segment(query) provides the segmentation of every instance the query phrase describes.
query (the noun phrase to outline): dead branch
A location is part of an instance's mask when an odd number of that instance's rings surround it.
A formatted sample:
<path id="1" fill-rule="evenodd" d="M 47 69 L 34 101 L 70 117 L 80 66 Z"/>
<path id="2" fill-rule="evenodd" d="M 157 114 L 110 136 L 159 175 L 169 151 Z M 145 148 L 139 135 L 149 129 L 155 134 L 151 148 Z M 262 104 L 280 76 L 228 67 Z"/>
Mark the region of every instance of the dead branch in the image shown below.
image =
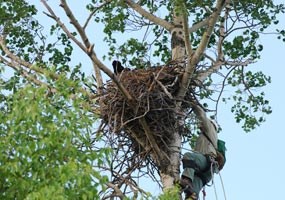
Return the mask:
<path id="1" fill-rule="evenodd" d="M 93 45 L 90 43 L 88 38 L 83 27 L 81 26 L 76 18 L 73 14 L 71 10 L 65 0 L 61 0 L 61 4 L 60 5 L 64 10 L 66 14 L 70 20 L 70 23 L 75 27 L 81 38 L 86 48 L 86 52 L 89 56 L 93 54 L 96 56 L 94 51 L 93 50 L 94 45 Z M 97 82 L 98 86 L 98 93 L 100 94 L 102 93 L 103 83 L 102 77 L 100 71 L 100 70 L 95 62 L 93 62 L 93 65 Z"/>

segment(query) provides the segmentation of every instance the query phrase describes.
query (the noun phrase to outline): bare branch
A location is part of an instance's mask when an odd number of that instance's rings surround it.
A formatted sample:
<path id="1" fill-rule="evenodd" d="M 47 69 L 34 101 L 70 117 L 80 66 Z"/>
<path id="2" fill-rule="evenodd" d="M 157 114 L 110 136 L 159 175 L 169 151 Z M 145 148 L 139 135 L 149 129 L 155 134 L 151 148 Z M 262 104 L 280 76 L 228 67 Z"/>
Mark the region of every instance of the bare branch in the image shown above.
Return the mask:
<path id="1" fill-rule="evenodd" d="M 106 0 L 106 2 L 102 4 L 92 11 L 86 20 L 86 21 L 83 26 L 84 31 L 85 30 L 89 23 L 92 18 L 93 15 L 99 10 L 107 4 L 111 2 L 113 0 Z"/>
<path id="2" fill-rule="evenodd" d="M 103 83 L 100 71 L 99 69 L 100 69 L 104 72 L 116 83 L 118 87 L 127 99 L 130 101 L 133 99 L 128 92 L 119 81 L 117 77 L 113 74 L 113 72 L 106 67 L 97 57 L 93 49 L 94 45 L 91 45 L 87 36 L 85 32 L 76 19 L 67 5 L 66 1 L 62 0 L 61 5 L 74 26 L 77 30 L 80 35 L 82 40 L 84 44 L 79 41 L 68 29 L 55 14 L 51 7 L 47 4 L 46 0 L 41 0 L 41 1 L 47 9 L 48 10 L 50 14 L 46 14 L 50 17 L 56 21 L 57 23 L 72 41 L 76 43 L 78 47 L 82 49 L 91 59 L 93 61 L 94 71 L 95 69 L 95 74 L 98 85 L 98 89 L 102 89 L 103 87 Z"/>
<path id="3" fill-rule="evenodd" d="M 225 19 L 223 21 L 222 19 L 220 23 L 219 34 L 219 39 L 217 44 L 218 54 L 216 61 L 212 60 L 213 65 L 204 72 L 198 75 L 197 79 L 201 82 L 201 83 L 205 81 L 205 79 L 220 68 L 223 63 L 224 65 L 224 55 L 222 47 L 223 42 L 225 38 L 225 23 L 230 11 L 230 7 L 227 5 L 230 5 L 230 0 L 226 0 L 225 6 L 226 10 L 223 18 Z"/>
<path id="4" fill-rule="evenodd" d="M 203 27 L 208 25 L 209 21 L 209 18 L 206 18 L 206 19 L 193 25 L 193 26 L 189 28 L 189 33 L 191 33 L 195 32 L 201 28 L 203 28 Z"/>
<path id="5" fill-rule="evenodd" d="M 71 33 L 68 29 L 64 24 L 65 23 L 61 22 L 60 18 L 56 16 L 54 12 L 51 7 L 47 4 L 46 0 L 41 0 L 41 1 L 48 11 L 49 13 L 44 12 L 46 15 L 56 21 L 56 22 L 67 35 L 73 42 L 85 52 L 87 52 L 87 50 L 81 42 L 72 34 Z"/>
<path id="6" fill-rule="evenodd" d="M 222 21 L 221 19 L 219 33 L 219 40 L 217 44 L 218 53 L 218 57 L 217 60 L 224 60 L 224 55 L 222 47 L 223 41 L 224 43 L 225 35 L 225 22 L 226 22 L 229 15 L 230 9 L 229 4 L 230 6 L 230 0 L 226 0 L 225 8 L 225 12 L 224 16 Z"/>
<path id="7" fill-rule="evenodd" d="M 120 189 L 115 185 L 111 183 L 106 183 L 106 185 L 114 190 L 115 194 L 110 195 L 113 196 L 115 196 L 120 198 L 122 200 L 125 198 L 126 198 L 126 197 Z M 110 197 L 106 197 L 103 199 L 107 199 Z"/>
<path id="8" fill-rule="evenodd" d="M 79 23 L 75 16 L 73 14 L 66 1 L 65 0 L 61 0 L 61 4 L 60 5 L 64 10 L 69 19 L 70 19 L 70 23 L 75 27 L 81 38 L 85 46 L 87 55 L 91 55 L 96 56 L 94 51 L 93 50 L 94 45 L 91 44 L 86 34 L 84 29 Z M 102 77 L 99 69 L 97 63 L 93 61 L 93 65 L 98 86 L 98 91 L 100 95 L 102 93 L 103 83 Z"/>
<path id="9" fill-rule="evenodd" d="M 198 79 L 200 83 L 203 83 L 207 78 L 208 77 L 213 73 L 217 71 L 221 66 L 222 65 L 226 62 L 222 61 L 216 61 L 211 67 L 204 71 L 200 73 L 199 74 L 197 77 L 197 81 Z"/>
<path id="10" fill-rule="evenodd" d="M 152 134 L 151 135 L 151 131 L 145 119 L 146 118 L 140 118 L 139 121 L 143 128 L 146 136 L 151 147 L 152 147 L 153 153 L 155 155 L 153 155 L 156 162 L 157 163 L 158 163 L 162 160 L 161 159 L 160 153 L 161 153 L 160 149 L 155 141 L 155 140 Z M 166 154 L 166 158 L 168 157 Z"/>
<path id="11" fill-rule="evenodd" d="M 154 23 L 159 25 L 165 28 L 166 30 L 171 31 L 174 27 L 175 26 L 165 20 L 154 15 L 150 13 L 144 9 L 138 4 L 131 0 L 125 0 L 126 4 L 129 6 L 137 12 L 142 16 L 147 19 Z"/>
<path id="12" fill-rule="evenodd" d="M 159 85 L 167 96 L 171 99 L 173 99 L 173 96 L 171 94 L 163 84 L 157 79 L 154 80 L 159 84 Z"/>
<path id="13" fill-rule="evenodd" d="M 185 44 L 188 60 L 189 61 L 192 54 L 192 49 L 190 40 L 189 36 L 190 36 L 188 24 L 188 14 L 186 9 L 186 5 L 184 5 L 185 10 L 186 11 L 182 13 L 183 17 L 183 22 L 184 38 Z"/>
<path id="14" fill-rule="evenodd" d="M 218 105 L 220 101 L 222 95 L 225 87 L 226 81 L 228 77 L 235 68 L 232 68 L 226 75 L 224 78 L 222 85 L 221 91 L 219 93 L 217 100 L 215 112 L 217 113 L 218 111 Z"/>

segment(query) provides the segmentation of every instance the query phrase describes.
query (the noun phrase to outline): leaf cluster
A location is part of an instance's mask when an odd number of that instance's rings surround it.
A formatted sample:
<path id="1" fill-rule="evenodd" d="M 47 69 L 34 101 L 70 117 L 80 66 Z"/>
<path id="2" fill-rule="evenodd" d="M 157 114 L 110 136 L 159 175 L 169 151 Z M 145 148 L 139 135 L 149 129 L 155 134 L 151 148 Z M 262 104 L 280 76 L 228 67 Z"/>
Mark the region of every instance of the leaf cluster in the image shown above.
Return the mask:
<path id="1" fill-rule="evenodd" d="M 235 118 L 237 123 L 243 122 L 242 128 L 247 132 L 254 129 L 258 126 L 265 120 L 264 114 L 271 114 L 272 110 L 268 100 L 265 97 L 265 92 L 260 92 L 257 94 L 253 94 L 252 90 L 257 90 L 257 88 L 260 88 L 271 82 L 271 78 L 269 76 L 265 76 L 261 71 L 254 73 L 251 71 L 244 72 L 244 68 L 239 69 L 235 70 L 232 76 L 227 79 L 228 83 L 229 84 L 236 89 L 235 94 L 226 100 L 232 99 L 235 103 L 231 108 L 231 112 L 234 113 Z M 226 101 L 225 97 L 222 101 Z"/>
<path id="2" fill-rule="evenodd" d="M 49 89 L 45 87 L 38 87 L 28 84 L 23 87 L 12 94 L 8 95 L 1 86 L 0 122 L 0 144 L 0 170 L 1 174 L 0 195 L 0 199 L 99 199 L 98 193 L 100 189 L 104 188 L 103 184 L 108 180 L 98 172 L 94 165 L 101 165 L 105 162 L 110 151 L 104 148 L 98 149 L 94 149 L 93 143 L 99 139 L 93 136 L 94 121 L 96 121 L 95 116 L 89 112 L 89 108 L 83 104 L 84 95 L 78 91 L 76 85 L 65 79 L 61 79 L 56 86 L 58 93 L 49 93 Z M 74 95 L 76 91 L 78 99 L 70 100 L 70 95 Z M 73 90 L 69 90 L 72 86 Z"/>

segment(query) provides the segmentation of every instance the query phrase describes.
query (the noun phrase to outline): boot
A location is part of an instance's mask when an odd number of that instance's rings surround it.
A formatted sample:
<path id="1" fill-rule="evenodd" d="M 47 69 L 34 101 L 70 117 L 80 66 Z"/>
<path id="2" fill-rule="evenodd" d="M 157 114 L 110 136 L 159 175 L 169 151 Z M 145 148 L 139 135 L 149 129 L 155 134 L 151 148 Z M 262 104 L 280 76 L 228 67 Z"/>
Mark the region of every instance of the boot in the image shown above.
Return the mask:
<path id="1" fill-rule="evenodd" d="M 197 200 L 197 197 L 195 192 L 193 192 L 189 197 L 186 193 L 185 196 L 185 200 Z"/>
<path id="2" fill-rule="evenodd" d="M 180 185 L 182 189 L 182 190 L 185 194 L 185 200 L 197 200 L 196 194 L 193 190 L 192 182 L 190 178 L 183 176 L 182 176 L 180 180 Z"/>

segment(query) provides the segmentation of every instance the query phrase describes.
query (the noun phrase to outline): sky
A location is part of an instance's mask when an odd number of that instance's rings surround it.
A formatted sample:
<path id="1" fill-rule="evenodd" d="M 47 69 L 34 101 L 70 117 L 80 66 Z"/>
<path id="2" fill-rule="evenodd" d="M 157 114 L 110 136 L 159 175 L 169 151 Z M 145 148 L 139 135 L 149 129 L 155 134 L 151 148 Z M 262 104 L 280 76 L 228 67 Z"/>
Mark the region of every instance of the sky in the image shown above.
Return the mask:
<path id="1" fill-rule="evenodd" d="M 267 35 L 260 38 L 264 46 L 264 50 L 262 53 L 262 59 L 250 67 L 256 70 L 261 70 L 272 78 L 272 83 L 266 86 L 264 89 L 267 99 L 269 99 L 273 110 L 272 114 L 268 116 L 266 122 L 250 133 L 244 133 L 240 127 L 232 118 L 226 104 L 219 109 L 219 124 L 223 127 L 223 131 L 220 136 L 226 141 L 228 149 L 227 154 L 227 162 L 222 174 L 225 186 L 226 193 L 229 200 L 252 199 L 264 200 L 271 199 L 281 199 L 282 192 L 285 188 L 285 171 L 284 173 L 285 158 L 283 154 L 285 151 L 285 132 L 283 128 L 285 110 L 284 99 L 284 75 L 285 71 L 283 59 L 285 55 L 285 43 L 278 40 L 271 36 Z M 285 28 L 285 16 L 280 21 L 280 26 Z M 217 179 L 217 187 L 222 186 Z"/>
<path id="2" fill-rule="evenodd" d="M 226 195 L 224 196 L 221 182 L 219 176 L 216 175 L 214 179 L 214 186 L 206 187 L 206 200 L 216 200 L 215 193 L 216 190 L 219 200 L 227 199 L 228 200 L 255 200 L 282 199 L 281 197 L 285 188 L 285 171 L 283 170 L 285 166 L 285 157 L 283 154 L 285 151 L 285 131 L 283 128 L 283 122 L 285 126 L 285 106 L 283 98 L 285 98 L 284 81 L 285 68 L 284 64 L 285 52 L 285 43 L 276 39 L 276 36 L 265 35 L 260 38 L 260 42 L 264 45 L 264 49 L 261 55 L 261 60 L 249 66 L 251 68 L 256 71 L 262 71 L 267 75 L 271 76 L 272 83 L 263 88 L 266 94 L 266 98 L 270 100 L 270 104 L 274 112 L 266 118 L 266 122 L 259 127 L 249 133 L 245 133 L 235 121 L 230 110 L 230 105 L 226 104 L 220 104 L 219 108 L 218 121 L 223 130 L 218 136 L 226 142 L 227 150 L 227 161 L 225 166 L 221 173 L 222 178 Z M 43 14 L 39 13 L 40 19 L 45 20 L 45 24 L 51 23 L 51 19 L 46 18 Z M 91 65 L 83 60 L 80 60 L 84 66 L 91 66 L 85 70 L 92 73 L 92 69 Z M 285 28 L 285 16 L 282 17 L 279 26 Z M 103 52 L 104 46 L 95 45 L 95 50 Z M 75 13 L 78 17 L 85 15 L 78 8 Z M 37 3 L 40 12 L 44 7 Z M 149 182 L 139 182 L 148 186 Z M 98 32 L 102 27 L 94 31 Z M 101 38 L 95 38 L 97 42 Z M 281 4 L 281 0 L 276 2 Z M 98 37 L 95 33 L 93 37 Z"/>

